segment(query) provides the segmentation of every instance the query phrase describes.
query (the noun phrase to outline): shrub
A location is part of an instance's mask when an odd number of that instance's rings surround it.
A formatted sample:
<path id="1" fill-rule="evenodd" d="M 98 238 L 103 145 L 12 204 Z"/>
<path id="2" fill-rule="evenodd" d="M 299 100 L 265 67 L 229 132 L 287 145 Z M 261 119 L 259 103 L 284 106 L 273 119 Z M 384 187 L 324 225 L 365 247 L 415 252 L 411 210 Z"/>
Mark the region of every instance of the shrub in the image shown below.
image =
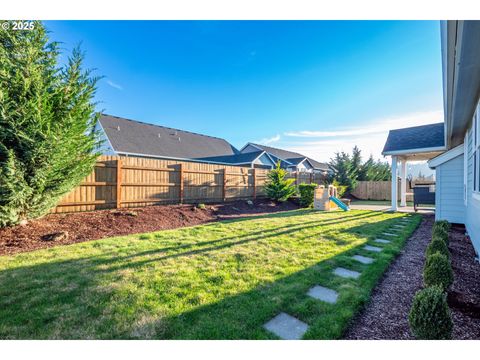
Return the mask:
<path id="1" fill-rule="evenodd" d="M 436 239 L 437 238 L 443 241 L 447 244 L 448 244 L 448 232 L 442 227 L 433 227 L 432 230 L 432 239 Z"/>
<path id="2" fill-rule="evenodd" d="M 337 189 L 337 194 L 339 198 L 342 198 L 344 196 L 348 189 L 348 186 L 344 185 L 340 185 L 340 183 L 336 180 L 335 179 L 332 183 Z"/>
<path id="3" fill-rule="evenodd" d="M 434 340 L 437 339 L 450 339 L 453 325 L 450 312 L 447 304 L 446 295 L 440 287 L 432 286 L 419 291 L 415 295 L 409 315 L 409 320 L 410 328 L 414 336 L 418 339 Z"/>
<path id="4" fill-rule="evenodd" d="M 268 178 L 267 182 L 265 186 L 266 193 L 269 198 L 275 201 L 283 202 L 288 200 L 291 196 L 295 194 L 296 190 L 294 185 L 295 179 L 286 179 L 287 174 L 287 170 L 280 168 L 280 161 L 276 164 L 276 168 L 271 170 L 268 174 Z"/>
<path id="5" fill-rule="evenodd" d="M 79 184 L 93 169 L 97 156 L 95 150 L 98 144 L 98 135 L 95 128 L 98 117 L 95 108 L 94 97 L 98 78 L 91 77 L 91 72 L 82 70 L 83 56 L 79 50 L 75 50 L 64 66 L 59 66 L 60 48 L 59 43 L 49 42 L 48 33 L 41 22 L 36 22 L 32 31 L 11 31 L 0 28 L 0 227 L 14 225 L 27 220 L 44 216 L 66 194 Z"/>
<path id="6" fill-rule="evenodd" d="M 446 242 L 438 238 L 434 238 L 430 243 L 427 248 L 426 252 L 426 256 L 427 258 L 432 255 L 438 252 L 439 253 L 449 258 L 450 256 L 448 248 Z"/>
<path id="7" fill-rule="evenodd" d="M 440 220 L 435 222 L 433 226 L 433 230 L 435 230 L 437 228 L 444 229 L 447 234 L 451 227 L 451 224 L 446 220 Z"/>
<path id="8" fill-rule="evenodd" d="M 438 286 L 445 290 L 453 283 L 453 273 L 451 265 L 447 257 L 438 252 L 429 256 L 428 256 L 426 260 L 423 274 L 425 286 Z"/>
<path id="9" fill-rule="evenodd" d="M 206 205 L 202 203 L 199 203 L 197 206 L 197 208 L 202 210 L 206 209 Z"/>
<path id="10" fill-rule="evenodd" d="M 300 205 L 303 207 L 309 207 L 313 206 L 314 198 L 314 193 L 317 186 L 317 184 L 313 183 L 311 184 L 302 184 L 298 185 L 298 187 L 300 195 Z"/>

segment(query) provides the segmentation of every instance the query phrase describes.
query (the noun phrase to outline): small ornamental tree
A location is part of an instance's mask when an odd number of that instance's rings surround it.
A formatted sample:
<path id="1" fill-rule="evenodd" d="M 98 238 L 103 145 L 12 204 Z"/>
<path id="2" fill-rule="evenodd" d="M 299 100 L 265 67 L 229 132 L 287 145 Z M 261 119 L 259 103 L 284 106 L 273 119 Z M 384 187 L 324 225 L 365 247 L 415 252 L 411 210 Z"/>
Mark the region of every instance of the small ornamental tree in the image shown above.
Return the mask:
<path id="1" fill-rule="evenodd" d="M 95 92 L 98 78 L 91 77 L 91 72 L 82 70 L 83 55 L 79 50 L 75 50 L 64 66 L 58 66 L 57 59 L 60 53 L 58 43 L 49 42 L 46 30 L 41 22 L 34 22 L 34 29 L 29 31 L 15 31 L 0 29 L 0 227 L 18 224 L 20 221 L 41 217 L 54 207 L 62 196 L 78 185 L 81 180 L 92 171 L 97 155 L 94 151 L 97 144 L 97 136 L 94 130 L 98 116 L 95 111 L 96 104 L 92 102 Z"/>
<path id="2" fill-rule="evenodd" d="M 295 179 L 286 179 L 287 171 L 280 167 L 280 162 L 278 162 L 275 169 L 272 169 L 268 174 L 268 178 L 267 182 L 265 186 L 266 193 L 269 198 L 276 201 L 282 202 L 286 201 L 295 194 L 296 190 L 294 185 Z"/>

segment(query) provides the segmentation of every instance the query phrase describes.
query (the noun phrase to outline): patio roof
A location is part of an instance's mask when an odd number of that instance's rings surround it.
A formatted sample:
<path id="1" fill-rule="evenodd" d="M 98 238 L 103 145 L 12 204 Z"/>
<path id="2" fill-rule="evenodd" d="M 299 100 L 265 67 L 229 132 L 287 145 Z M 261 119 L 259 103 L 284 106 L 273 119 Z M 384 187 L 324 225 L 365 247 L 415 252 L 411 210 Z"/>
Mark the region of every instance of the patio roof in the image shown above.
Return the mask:
<path id="1" fill-rule="evenodd" d="M 400 129 L 391 130 L 386 141 L 382 154 L 386 156 L 397 156 L 402 159 L 418 161 L 423 160 L 428 160 L 440 154 L 445 151 L 445 142 L 444 123 L 431 124 Z"/>

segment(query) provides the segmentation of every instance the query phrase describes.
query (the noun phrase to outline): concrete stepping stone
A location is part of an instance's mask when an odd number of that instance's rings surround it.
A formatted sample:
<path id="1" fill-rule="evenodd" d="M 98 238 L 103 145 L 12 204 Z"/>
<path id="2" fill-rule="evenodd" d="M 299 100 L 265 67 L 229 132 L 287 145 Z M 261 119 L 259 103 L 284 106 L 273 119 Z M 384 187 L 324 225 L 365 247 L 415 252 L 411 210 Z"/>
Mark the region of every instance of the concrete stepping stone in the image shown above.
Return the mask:
<path id="1" fill-rule="evenodd" d="M 359 272 L 350 270 L 343 268 L 339 267 L 334 270 L 334 274 L 341 277 L 346 278 L 351 278 L 356 279 L 361 275 Z"/>
<path id="2" fill-rule="evenodd" d="M 283 312 L 282 312 L 263 325 L 264 328 L 276 335 L 282 339 L 287 340 L 298 340 L 302 338 L 305 333 L 308 329 L 308 325 L 294 317 Z"/>
<path id="3" fill-rule="evenodd" d="M 396 236 L 398 235 L 393 233 L 387 232 L 383 233 L 380 235 L 387 236 Z"/>
<path id="4" fill-rule="evenodd" d="M 383 239 L 377 238 L 379 239 L 375 239 L 374 242 L 385 244 L 391 243 L 391 241 L 384 239 Z"/>
<path id="5" fill-rule="evenodd" d="M 365 250 L 370 251 L 377 252 L 381 252 L 382 250 L 382 248 L 374 246 L 366 245 L 364 247 Z"/>
<path id="6" fill-rule="evenodd" d="M 322 301 L 332 304 L 336 303 L 338 297 L 338 293 L 335 291 L 331 289 L 317 285 L 311 288 L 310 288 L 307 294 L 309 296 Z"/>
<path id="7" fill-rule="evenodd" d="M 354 255 L 352 258 L 359 262 L 363 264 L 369 264 L 373 263 L 374 259 L 372 258 L 359 255 Z"/>

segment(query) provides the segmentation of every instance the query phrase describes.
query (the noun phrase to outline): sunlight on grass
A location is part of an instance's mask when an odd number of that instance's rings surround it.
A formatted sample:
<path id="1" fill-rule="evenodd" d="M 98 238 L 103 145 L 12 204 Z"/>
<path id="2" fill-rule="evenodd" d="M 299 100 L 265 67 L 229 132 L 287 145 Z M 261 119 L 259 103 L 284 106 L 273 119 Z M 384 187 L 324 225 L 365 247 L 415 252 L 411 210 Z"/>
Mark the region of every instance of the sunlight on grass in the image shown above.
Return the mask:
<path id="1" fill-rule="evenodd" d="M 368 299 L 371 290 L 422 218 L 412 215 L 412 221 L 380 254 L 371 254 L 360 248 L 405 215 L 365 211 L 335 212 L 318 212 L 311 210 L 300 210 L 273 215 L 220 222 L 200 226 L 99 240 L 67 246 L 63 246 L 0 258 L 0 338 L 129 338 L 266 339 L 274 337 L 262 328 L 262 324 L 282 310 L 310 324 L 306 338 L 337 338 L 341 336 L 351 318 Z M 306 296 L 307 290 L 317 283 L 340 291 L 339 301 L 336 305 L 322 303 Z M 348 280 L 336 277 L 331 271 L 338 266 L 363 272 L 359 280 Z M 363 265 L 350 259 L 354 253 L 376 258 L 372 265 Z"/>

